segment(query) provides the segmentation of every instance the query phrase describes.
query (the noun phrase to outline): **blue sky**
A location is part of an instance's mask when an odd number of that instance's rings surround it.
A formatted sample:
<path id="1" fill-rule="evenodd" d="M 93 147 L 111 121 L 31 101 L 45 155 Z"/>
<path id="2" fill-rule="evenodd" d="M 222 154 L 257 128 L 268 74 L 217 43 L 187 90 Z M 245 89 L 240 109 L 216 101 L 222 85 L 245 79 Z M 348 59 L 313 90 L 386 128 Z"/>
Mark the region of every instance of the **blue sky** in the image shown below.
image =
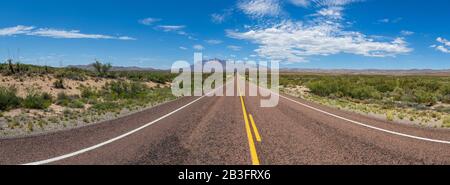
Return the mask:
<path id="1" fill-rule="evenodd" d="M 410 69 L 415 68 L 438 69 L 450 69 L 450 26 L 448 22 L 450 15 L 450 2 L 443 0 L 393 0 L 225 0 L 197 0 L 193 1 L 169 0 L 134 1 L 104 0 L 91 1 L 83 0 L 17 0 L 1 2 L 0 12 L 0 58 L 16 57 L 27 63 L 56 66 L 78 64 L 88 64 L 97 59 L 120 66 L 136 66 L 168 69 L 175 60 L 193 61 L 193 53 L 201 51 L 206 58 L 265 60 L 280 60 L 282 66 L 291 68 L 360 69 L 374 68 L 379 69 Z"/>

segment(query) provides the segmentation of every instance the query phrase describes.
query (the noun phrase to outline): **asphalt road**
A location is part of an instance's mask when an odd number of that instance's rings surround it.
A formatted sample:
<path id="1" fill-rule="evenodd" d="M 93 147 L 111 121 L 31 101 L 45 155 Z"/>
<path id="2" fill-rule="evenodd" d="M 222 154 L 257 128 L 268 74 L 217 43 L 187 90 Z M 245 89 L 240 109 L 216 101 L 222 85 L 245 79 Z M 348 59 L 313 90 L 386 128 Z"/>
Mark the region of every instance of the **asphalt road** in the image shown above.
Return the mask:
<path id="1" fill-rule="evenodd" d="M 30 137 L 0 140 L 0 164 L 129 164 L 150 165 L 159 164 L 175 165 L 182 164 L 195 165 L 199 164 L 226 165 L 252 164 L 271 165 L 285 164 L 292 165 L 315 164 L 450 164 L 450 131 L 444 130 L 428 129 L 388 122 L 315 104 L 301 99 L 282 94 L 278 106 L 271 108 L 260 108 L 261 97 L 238 96 L 206 97 L 185 97 L 130 116 L 76 129 Z"/>

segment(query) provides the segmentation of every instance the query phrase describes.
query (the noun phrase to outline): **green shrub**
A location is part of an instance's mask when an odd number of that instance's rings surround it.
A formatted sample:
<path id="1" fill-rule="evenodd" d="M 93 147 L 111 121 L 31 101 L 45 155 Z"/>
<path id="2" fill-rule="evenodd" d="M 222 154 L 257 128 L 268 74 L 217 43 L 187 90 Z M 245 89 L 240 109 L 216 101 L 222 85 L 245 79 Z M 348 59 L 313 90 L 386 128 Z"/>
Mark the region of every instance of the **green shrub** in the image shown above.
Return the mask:
<path id="1" fill-rule="evenodd" d="M 311 93 L 319 96 L 333 98 L 350 98 L 356 100 L 361 100 L 365 101 L 372 100 L 378 101 L 381 100 L 385 102 L 394 101 L 399 101 L 411 104 L 420 104 L 428 106 L 433 106 L 438 100 L 446 103 L 450 103 L 450 77 L 422 76 L 393 76 L 371 75 L 290 75 L 282 75 L 280 79 L 280 85 L 287 87 L 294 87 L 298 85 L 304 85 L 310 89 Z"/>
<path id="2" fill-rule="evenodd" d="M 49 107 L 52 103 L 52 97 L 51 95 L 47 93 L 44 93 L 30 92 L 23 101 L 23 106 L 24 108 L 33 109 L 45 109 Z"/>
<path id="3" fill-rule="evenodd" d="M 68 106 L 68 107 L 73 108 L 77 108 L 79 109 L 84 108 L 85 104 L 79 100 L 73 100 Z"/>
<path id="4" fill-rule="evenodd" d="M 113 102 L 101 102 L 103 103 L 99 103 L 92 106 L 91 109 L 103 111 L 109 111 L 118 109 L 119 105 L 117 103 Z"/>
<path id="5" fill-rule="evenodd" d="M 90 87 L 82 87 L 81 90 L 81 97 L 91 99 L 91 98 L 95 98 L 97 95 L 97 94 L 96 90 Z"/>
<path id="6" fill-rule="evenodd" d="M 366 99 L 380 99 L 381 97 L 380 93 L 373 87 L 371 86 L 366 86 L 364 87 L 357 87 L 351 90 L 350 93 L 351 97 L 355 99 L 365 100 Z"/>
<path id="7" fill-rule="evenodd" d="M 448 95 L 446 95 L 441 98 L 441 101 L 444 103 L 450 104 L 450 94 Z"/>
<path id="8" fill-rule="evenodd" d="M 446 116 L 443 120 L 443 127 L 449 128 L 450 126 L 450 116 Z"/>
<path id="9" fill-rule="evenodd" d="M 64 82 L 65 81 L 61 78 L 59 79 L 57 79 L 53 84 L 53 86 L 57 89 L 65 89 Z"/>
<path id="10" fill-rule="evenodd" d="M 71 108 L 84 108 L 84 103 L 80 101 L 78 96 L 69 96 L 65 93 L 64 92 L 60 92 L 59 94 L 58 92 L 56 103 L 58 105 Z"/>
<path id="11" fill-rule="evenodd" d="M 394 111 L 390 111 L 386 113 L 386 119 L 389 121 L 394 121 L 395 116 L 393 112 Z"/>
<path id="12" fill-rule="evenodd" d="M 61 92 L 57 94 L 56 104 L 61 105 L 66 103 L 64 102 L 68 102 L 66 101 L 70 100 L 70 98 L 66 93 L 62 92 Z"/>
<path id="13" fill-rule="evenodd" d="M 19 107 L 21 102 L 21 98 L 17 97 L 16 94 L 16 89 L 12 88 L 10 88 L 0 87 L 0 110 L 4 111 L 7 110 Z"/>
<path id="14" fill-rule="evenodd" d="M 121 99 L 121 98 L 125 99 L 136 98 L 144 96 L 148 89 L 147 88 L 144 84 L 137 82 L 116 81 L 118 82 L 114 82 L 108 83 L 104 86 L 103 91 L 103 95 L 112 99 Z"/>
<path id="15" fill-rule="evenodd" d="M 107 76 L 109 72 L 112 68 L 112 65 L 109 63 L 104 64 L 97 60 L 92 64 L 91 64 L 94 68 L 96 72 L 97 72 L 99 76 Z"/>
<path id="16" fill-rule="evenodd" d="M 79 81 L 85 81 L 87 78 L 85 74 L 88 73 L 85 71 L 80 69 L 72 68 L 67 68 L 69 69 L 64 69 L 56 74 L 56 77 L 59 78 L 64 78 Z"/>
<path id="17" fill-rule="evenodd" d="M 425 91 L 419 89 L 414 92 L 416 102 L 419 103 L 429 105 L 434 105 L 437 101 L 436 95 L 434 93 Z"/>
<path id="18" fill-rule="evenodd" d="M 307 87 L 309 88 L 311 92 L 317 95 L 322 96 L 329 96 L 338 92 L 338 88 L 337 84 L 329 82 L 330 81 L 316 81 L 314 82 L 308 83 Z"/>

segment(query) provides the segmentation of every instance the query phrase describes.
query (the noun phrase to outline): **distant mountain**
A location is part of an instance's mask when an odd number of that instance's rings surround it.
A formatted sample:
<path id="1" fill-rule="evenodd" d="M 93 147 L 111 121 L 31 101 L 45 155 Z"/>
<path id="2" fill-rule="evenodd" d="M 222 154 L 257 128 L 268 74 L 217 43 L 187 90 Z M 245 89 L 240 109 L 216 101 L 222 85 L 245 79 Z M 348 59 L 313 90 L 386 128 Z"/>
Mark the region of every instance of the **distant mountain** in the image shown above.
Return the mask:
<path id="1" fill-rule="evenodd" d="M 373 69 L 313 69 L 291 68 L 281 68 L 279 72 L 286 73 L 306 73 L 329 74 L 346 74 L 355 75 L 359 74 L 374 75 L 431 75 L 441 75 L 450 76 L 450 69 L 439 70 L 427 69 L 421 69 L 399 70 L 395 70 Z M 145 68 L 133 66 L 127 67 L 117 66 L 113 66 L 111 71 L 146 71 L 150 72 L 155 71 L 170 71 L 168 70 L 164 70 L 152 68 Z M 201 61 L 203 65 L 209 62 L 213 62 L 215 61 L 220 63 L 226 70 L 226 60 L 216 59 L 208 59 Z M 87 70 L 93 71 L 96 69 L 91 65 L 71 65 L 67 67 L 77 68 Z M 194 65 L 191 65 L 191 70 L 194 71 Z M 254 67 L 256 68 L 259 66 L 257 65 Z"/>
<path id="2" fill-rule="evenodd" d="M 221 64 L 224 70 L 229 69 L 228 71 L 232 71 L 234 70 L 233 66 L 227 66 L 227 61 L 225 60 L 214 58 L 216 59 L 207 59 L 202 61 L 202 66 L 203 66 L 208 63 L 213 62 L 217 62 Z M 256 69 L 257 67 L 258 69 L 259 64 L 256 64 L 252 66 Z M 196 65 L 191 65 L 191 70 L 194 71 L 194 66 Z M 238 62 L 237 64 L 239 64 Z"/>
<path id="3" fill-rule="evenodd" d="M 213 62 L 217 62 L 221 64 L 224 69 L 226 66 L 226 60 L 216 59 L 205 59 L 207 60 L 202 60 L 202 61 L 201 65 L 203 66 L 208 63 Z M 196 65 L 191 65 L 190 67 L 193 72 L 195 70 L 194 67 Z"/>
<path id="4" fill-rule="evenodd" d="M 118 66 L 113 66 L 111 70 L 112 71 L 150 71 L 148 72 L 155 71 L 166 71 L 164 70 L 157 69 L 151 68 L 145 68 L 133 66 L 128 67 Z M 83 69 L 86 70 L 93 71 L 96 69 L 91 65 L 71 65 L 66 67 L 73 68 Z"/>
<path id="5" fill-rule="evenodd" d="M 314 73 L 335 74 L 366 74 L 371 75 L 369 74 L 378 75 L 418 75 L 422 74 L 435 75 L 450 75 L 450 69 L 439 70 L 425 69 L 421 69 L 399 70 L 395 70 L 373 69 L 363 69 L 359 70 L 349 69 L 311 69 L 289 68 L 283 68 L 279 70 L 281 71 L 279 72 L 291 73 Z"/>

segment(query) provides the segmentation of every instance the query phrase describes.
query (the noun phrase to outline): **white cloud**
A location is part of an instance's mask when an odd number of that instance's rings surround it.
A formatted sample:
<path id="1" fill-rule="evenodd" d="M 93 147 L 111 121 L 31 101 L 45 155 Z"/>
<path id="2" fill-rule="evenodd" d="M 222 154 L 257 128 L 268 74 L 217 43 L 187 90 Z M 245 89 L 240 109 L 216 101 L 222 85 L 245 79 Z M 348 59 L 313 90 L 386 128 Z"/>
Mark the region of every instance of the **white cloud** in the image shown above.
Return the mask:
<path id="1" fill-rule="evenodd" d="M 0 29 L 0 36 L 26 35 L 32 36 L 47 37 L 61 39 L 105 39 L 128 40 L 135 40 L 137 39 L 131 37 L 125 36 L 117 36 L 119 37 L 114 36 L 97 34 L 88 34 L 82 33 L 78 30 L 72 30 L 68 31 L 66 30 L 61 30 L 49 28 L 42 28 L 36 29 L 35 27 L 29 26 L 23 26 L 19 25 L 19 26 Z"/>
<path id="2" fill-rule="evenodd" d="M 399 33 L 404 36 L 409 36 L 414 34 L 414 32 L 406 30 L 403 30 Z"/>
<path id="3" fill-rule="evenodd" d="M 187 50 L 188 48 L 181 46 L 178 48 L 182 50 Z"/>
<path id="4" fill-rule="evenodd" d="M 193 47 L 195 50 L 199 50 L 200 51 L 205 49 L 204 46 L 197 44 L 198 45 L 194 45 Z"/>
<path id="5" fill-rule="evenodd" d="M 361 2 L 365 0 L 310 0 L 317 6 L 326 6 L 331 7 L 344 6 L 352 3 Z"/>
<path id="6" fill-rule="evenodd" d="M 450 53 L 450 41 L 446 40 L 445 38 L 439 37 L 435 40 L 441 45 L 432 45 L 431 47 L 436 49 L 436 50 L 440 51 L 444 53 Z"/>
<path id="7" fill-rule="evenodd" d="M 232 15 L 234 10 L 231 8 L 229 9 L 225 9 L 221 12 L 223 13 L 217 13 L 211 14 L 211 21 L 216 24 L 220 24 L 226 21 L 226 19 Z"/>
<path id="8" fill-rule="evenodd" d="M 212 14 L 211 15 L 211 19 L 213 23 L 219 24 L 224 22 L 226 18 L 227 17 L 223 14 L 219 14 L 216 13 Z"/>
<path id="9" fill-rule="evenodd" d="M 157 26 L 157 28 L 162 30 L 166 32 L 180 31 L 181 30 L 185 28 L 187 26 L 181 25 L 161 25 Z"/>
<path id="10" fill-rule="evenodd" d="M 0 29 L 0 36 L 9 36 L 23 34 L 29 33 L 30 31 L 34 29 L 34 27 L 29 26 L 17 25 L 19 26 L 4 28 Z"/>
<path id="11" fill-rule="evenodd" d="M 275 16 L 279 15 L 282 11 L 282 9 L 279 0 L 241 0 L 238 4 L 238 8 L 240 9 L 246 14 L 253 18 L 260 18 L 270 16 Z"/>
<path id="12" fill-rule="evenodd" d="M 310 4 L 311 3 L 310 0 L 289 0 L 289 2 L 297 6 L 304 7 L 308 7 Z"/>
<path id="13" fill-rule="evenodd" d="M 438 37 L 436 40 L 440 43 L 444 44 L 446 46 L 450 46 L 450 41 L 447 40 L 441 37 Z"/>
<path id="14" fill-rule="evenodd" d="M 227 48 L 232 50 L 235 51 L 239 51 L 243 48 L 242 47 L 233 45 L 229 45 L 228 47 L 227 45 Z"/>
<path id="15" fill-rule="evenodd" d="M 139 24 L 148 25 L 146 26 L 151 25 L 157 22 L 161 21 L 161 19 L 157 18 L 153 18 L 149 17 L 149 18 L 142 19 L 137 22 L 141 23 Z"/>
<path id="16" fill-rule="evenodd" d="M 389 23 L 390 21 L 390 19 L 386 18 L 378 20 L 379 23 Z"/>
<path id="17" fill-rule="evenodd" d="M 194 40 L 196 39 L 190 35 L 192 34 L 190 34 L 183 30 L 184 29 L 187 27 L 184 25 L 159 25 L 155 27 L 155 29 L 160 30 L 162 30 L 164 32 L 169 32 L 184 36 L 187 36 L 189 39 Z"/>
<path id="18" fill-rule="evenodd" d="M 403 20 L 403 18 L 399 17 L 394 19 L 386 18 L 380 19 L 376 22 L 379 23 L 386 23 L 384 24 L 392 23 L 394 24 L 399 22 Z"/>
<path id="19" fill-rule="evenodd" d="M 359 32 L 349 31 L 343 30 L 341 24 L 321 24 L 305 25 L 301 22 L 285 21 L 281 23 L 267 28 L 258 28 L 244 32 L 227 31 L 228 36 L 232 38 L 247 40 L 251 41 L 259 45 L 259 48 L 255 50 L 260 57 L 276 60 L 284 60 L 290 62 L 300 62 L 307 61 L 307 56 L 325 56 L 343 53 L 353 54 L 371 57 L 381 57 L 394 56 L 407 53 L 412 51 L 402 37 L 389 42 L 382 42 L 376 41 Z"/>
<path id="20" fill-rule="evenodd" d="M 317 15 L 329 18 L 336 19 L 342 19 L 342 14 L 343 8 L 341 7 L 326 7 L 328 8 L 323 8 L 318 11 L 316 15 Z"/>
<path id="21" fill-rule="evenodd" d="M 284 60 L 288 62 L 302 62 L 307 61 L 309 56 L 325 56 L 344 53 L 372 57 L 382 57 L 395 56 L 408 53 L 412 51 L 407 42 L 401 37 L 386 40 L 376 39 L 375 38 L 356 31 L 349 31 L 345 29 L 350 26 L 344 21 L 344 7 L 348 4 L 365 1 L 363 0 L 289 0 L 289 2 L 297 6 L 318 8 L 317 12 L 311 15 L 314 20 L 305 22 L 290 20 L 286 20 L 276 23 L 271 23 L 264 25 L 258 25 L 253 28 L 249 27 L 245 31 L 227 30 L 227 36 L 232 38 L 251 41 L 259 46 L 255 51 L 259 57 L 277 60 Z M 242 1 L 239 5 L 243 12 L 253 17 L 259 18 L 269 16 L 277 15 L 283 12 L 280 0 L 252 0 L 248 1 Z M 394 20 L 386 19 L 387 22 L 398 22 L 402 18 L 398 18 Z M 406 32 L 402 33 L 407 35 L 412 33 Z"/>
<path id="22" fill-rule="evenodd" d="M 122 40 L 138 40 L 136 38 L 125 36 L 120 36 L 122 37 L 117 37 L 117 39 Z"/>
<path id="23" fill-rule="evenodd" d="M 209 44 L 215 45 L 223 43 L 224 42 L 220 40 L 216 40 L 213 39 L 209 40 L 205 40 L 205 42 L 207 42 Z"/>
<path id="24" fill-rule="evenodd" d="M 450 49 L 447 48 L 443 46 L 436 46 L 436 48 L 437 50 L 442 52 L 445 53 L 450 53 Z"/>
<path id="25" fill-rule="evenodd" d="M 254 18 L 272 17 L 277 16 L 284 12 L 283 9 L 283 3 L 279 0 L 240 0 L 238 4 L 238 8 L 251 17 Z M 288 0 L 288 2 L 296 6 L 303 7 L 320 7 L 324 8 L 317 13 L 329 16 L 338 17 L 342 17 L 341 13 L 342 7 L 352 3 L 362 2 L 366 0 Z M 214 18 L 219 21 L 222 20 L 220 14 L 214 14 Z"/>
<path id="26" fill-rule="evenodd" d="M 44 37 L 47 37 L 61 39 L 108 39 L 129 40 L 137 40 L 135 39 L 130 37 L 124 36 L 118 37 L 106 35 L 96 34 L 86 34 L 82 33 L 78 30 L 71 30 L 69 31 L 65 30 L 61 30 L 45 28 L 41 28 L 28 33 L 26 34 L 29 35 Z"/>

